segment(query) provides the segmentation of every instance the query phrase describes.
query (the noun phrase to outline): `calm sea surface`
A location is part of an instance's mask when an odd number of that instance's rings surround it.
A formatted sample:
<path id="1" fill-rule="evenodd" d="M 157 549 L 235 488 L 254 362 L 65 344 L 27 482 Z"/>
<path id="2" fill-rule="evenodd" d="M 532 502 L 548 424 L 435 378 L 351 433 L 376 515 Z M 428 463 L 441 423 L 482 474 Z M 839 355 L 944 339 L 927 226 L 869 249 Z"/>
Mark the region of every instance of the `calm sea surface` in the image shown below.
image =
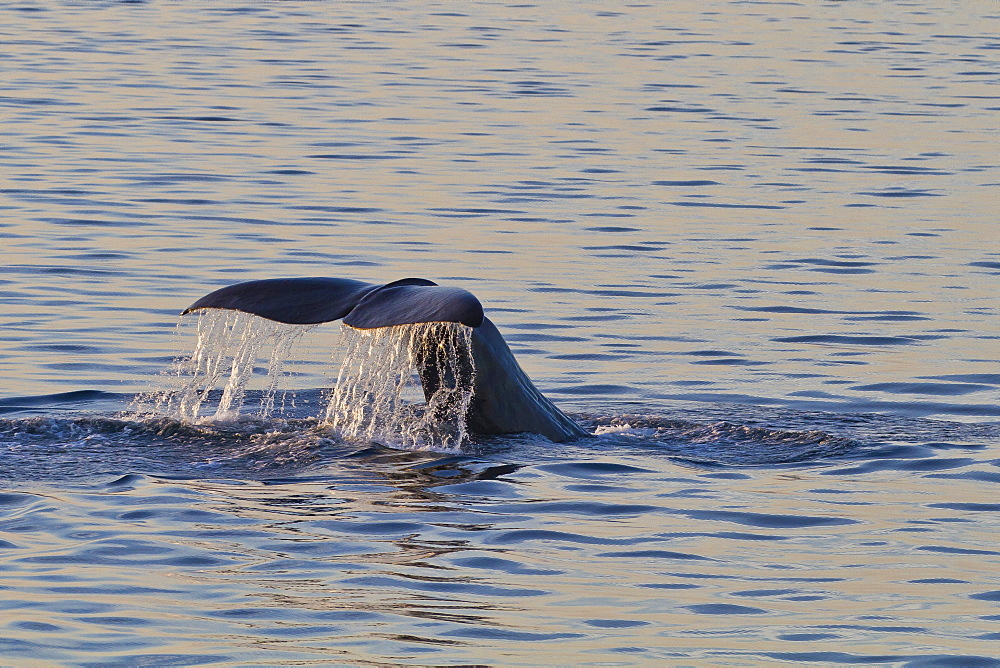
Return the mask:
<path id="1" fill-rule="evenodd" d="M 990 2 L 542 2 L 25 2 L 0 5 L 0 665 L 745 665 L 785 663 L 1000 666 L 1000 232 L 1000 6 Z M 177 314 L 209 290 L 239 281 L 284 276 L 335 276 L 381 283 L 414 275 L 475 292 L 538 387 L 596 436 L 565 445 L 529 435 L 476 439 L 458 454 L 343 440 L 317 420 L 338 370 L 341 333 L 335 322 L 307 331 L 289 356 L 275 414 L 253 415 L 267 399 L 266 358 L 239 422 L 190 424 L 135 408 L 135 395 L 169 388 L 171 361 L 194 350 L 197 317 Z"/>

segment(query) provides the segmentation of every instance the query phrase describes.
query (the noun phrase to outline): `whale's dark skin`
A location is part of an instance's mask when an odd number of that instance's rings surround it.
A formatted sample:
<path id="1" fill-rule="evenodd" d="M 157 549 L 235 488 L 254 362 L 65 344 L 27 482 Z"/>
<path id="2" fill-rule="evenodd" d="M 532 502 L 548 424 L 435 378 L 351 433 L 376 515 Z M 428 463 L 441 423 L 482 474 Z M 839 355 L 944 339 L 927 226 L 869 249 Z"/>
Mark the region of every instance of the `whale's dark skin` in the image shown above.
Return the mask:
<path id="1" fill-rule="evenodd" d="M 474 375 L 474 394 L 467 418 L 469 430 L 481 434 L 538 433 L 555 442 L 569 441 L 589 435 L 582 427 L 563 413 L 541 394 L 518 364 L 509 347 L 493 323 L 485 316 L 482 305 L 476 297 L 464 289 L 439 286 L 426 279 L 408 278 L 383 285 L 370 284 L 350 279 L 312 277 L 256 280 L 224 287 L 203 297 L 181 313 L 185 314 L 207 308 L 236 310 L 287 324 L 314 324 L 342 319 L 346 325 L 360 330 L 427 322 L 456 322 L 472 328 L 472 352 L 475 368 L 460 373 Z M 440 379 L 434 366 L 417 359 L 418 371 L 425 396 L 430 398 L 442 382 L 453 383 L 463 379 Z"/>

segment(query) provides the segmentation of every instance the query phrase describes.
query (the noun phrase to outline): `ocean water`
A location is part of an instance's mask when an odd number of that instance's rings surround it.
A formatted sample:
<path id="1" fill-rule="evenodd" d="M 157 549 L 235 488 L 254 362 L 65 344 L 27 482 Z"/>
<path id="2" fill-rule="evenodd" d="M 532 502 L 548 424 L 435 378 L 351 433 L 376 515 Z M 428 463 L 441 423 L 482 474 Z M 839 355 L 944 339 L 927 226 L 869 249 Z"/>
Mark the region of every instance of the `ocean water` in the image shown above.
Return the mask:
<path id="1" fill-rule="evenodd" d="M 0 467 L 0 665 L 664 665 L 857 664 L 935 666 L 1000 666 L 1000 307 L 999 10 L 989 2 L 696 2 L 611 3 L 25 2 L 0 4 Z M 266 345 L 246 387 L 240 418 L 211 420 L 151 409 L 196 347 L 198 317 L 177 315 L 202 294 L 238 281 L 285 276 L 334 276 L 380 283 L 414 275 L 474 291 L 536 385 L 594 436 L 558 445 L 536 436 L 474 437 L 460 448 L 343 437 L 323 421 L 346 343 L 336 322 L 296 333 L 276 372 Z M 207 416 L 222 398 L 222 383 L 204 396 Z"/>

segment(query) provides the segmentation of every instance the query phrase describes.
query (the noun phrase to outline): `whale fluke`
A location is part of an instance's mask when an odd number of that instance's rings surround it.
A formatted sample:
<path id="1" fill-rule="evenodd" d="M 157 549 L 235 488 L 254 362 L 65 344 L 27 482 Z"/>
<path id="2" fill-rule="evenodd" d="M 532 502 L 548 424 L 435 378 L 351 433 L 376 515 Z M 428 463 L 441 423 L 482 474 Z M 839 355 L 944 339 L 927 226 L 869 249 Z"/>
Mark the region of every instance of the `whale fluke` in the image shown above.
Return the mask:
<path id="1" fill-rule="evenodd" d="M 474 376 L 473 395 L 467 419 L 469 429 L 480 434 L 538 433 L 557 443 L 589 435 L 582 427 L 564 414 L 540 393 L 521 368 L 497 328 L 485 315 L 480 300 L 464 289 L 440 286 L 426 279 L 407 278 L 380 286 L 350 279 L 310 277 L 256 280 L 221 288 L 203 297 L 183 311 L 181 315 L 202 309 L 224 309 L 241 311 L 279 322 L 291 324 L 314 324 L 342 319 L 345 325 L 358 329 L 371 329 L 401 325 L 437 322 L 459 323 L 472 328 L 471 343 L 475 368 L 467 375 Z M 429 401 L 442 382 L 451 383 L 459 381 L 439 378 L 430 360 L 416 359 L 425 397 Z"/>
<path id="2" fill-rule="evenodd" d="M 380 286 L 349 279 L 310 277 L 255 280 L 224 287 L 207 294 L 183 311 L 181 315 L 205 308 L 225 309 L 245 312 L 275 321 L 290 324 L 315 324 L 341 319 L 351 311 L 364 296 Z"/>
<path id="3" fill-rule="evenodd" d="M 455 322 L 478 328 L 484 317 L 482 306 L 476 297 L 467 291 L 458 288 L 442 287 L 427 279 L 405 278 L 382 286 L 349 279 L 309 277 L 255 280 L 224 287 L 206 295 L 183 311 L 181 315 L 205 308 L 236 310 L 286 324 L 314 324 L 344 319 L 345 324 L 360 329 L 365 329 L 426 322 Z"/>
<path id="4" fill-rule="evenodd" d="M 484 317 L 483 307 L 477 298 L 466 290 L 441 286 L 403 282 L 416 279 L 404 279 L 387 285 L 366 294 L 343 320 L 346 325 L 360 329 L 366 329 L 427 322 L 456 322 L 475 328 L 482 324 Z"/>

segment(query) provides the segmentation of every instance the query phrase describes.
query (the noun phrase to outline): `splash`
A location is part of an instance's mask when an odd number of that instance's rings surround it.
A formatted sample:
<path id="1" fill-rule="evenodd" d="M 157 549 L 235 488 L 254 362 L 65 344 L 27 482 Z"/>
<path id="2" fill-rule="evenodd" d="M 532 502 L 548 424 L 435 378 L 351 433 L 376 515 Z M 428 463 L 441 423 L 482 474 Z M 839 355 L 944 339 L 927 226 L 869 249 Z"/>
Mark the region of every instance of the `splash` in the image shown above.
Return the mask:
<path id="1" fill-rule="evenodd" d="M 393 447 L 457 451 L 468 438 L 466 418 L 473 397 L 474 371 L 471 343 L 472 329 L 457 323 L 421 323 L 362 331 L 343 325 L 343 360 L 324 420 L 343 437 L 380 442 Z M 419 401 L 422 387 L 424 402 Z"/>
<path id="2" fill-rule="evenodd" d="M 292 325 L 270 321 L 237 311 L 209 309 L 198 313 L 196 346 L 191 356 L 177 359 L 169 373 L 175 380 L 167 390 L 144 395 L 137 403 L 136 410 L 167 415 L 184 421 L 195 422 L 207 418 L 217 421 L 230 421 L 239 417 L 249 383 L 257 368 L 258 359 L 270 348 L 263 398 L 257 416 L 266 418 L 274 412 L 275 400 L 283 374 L 283 367 L 295 342 L 316 325 Z M 213 415 L 203 415 L 210 396 L 223 380 L 225 384 Z"/>
<path id="3" fill-rule="evenodd" d="M 469 438 L 466 419 L 473 396 L 474 366 L 471 350 L 472 329 L 458 323 L 423 323 L 367 330 L 342 326 L 341 364 L 324 413 L 320 417 L 324 429 L 332 428 L 340 438 L 379 442 L 392 447 L 457 452 Z M 191 355 L 178 359 L 168 373 L 172 380 L 168 389 L 143 395 L 132 405 L 138 414 L 163 416 L 187 424 L 235 422 L 250 416 L 264 420 L 281 415 L 285 400 L 275 405 L 282 392 L 283 368 L 297 340 L 317 325 L 286 325 L 232 310 L 211 309 L 198 312 L 196 345 Z M 254 376 L 264 375 L 260 363 L 267 361 L 263 392 L 248 389 Z M 261 394 L 256 412 L 248 404 Z"/>

